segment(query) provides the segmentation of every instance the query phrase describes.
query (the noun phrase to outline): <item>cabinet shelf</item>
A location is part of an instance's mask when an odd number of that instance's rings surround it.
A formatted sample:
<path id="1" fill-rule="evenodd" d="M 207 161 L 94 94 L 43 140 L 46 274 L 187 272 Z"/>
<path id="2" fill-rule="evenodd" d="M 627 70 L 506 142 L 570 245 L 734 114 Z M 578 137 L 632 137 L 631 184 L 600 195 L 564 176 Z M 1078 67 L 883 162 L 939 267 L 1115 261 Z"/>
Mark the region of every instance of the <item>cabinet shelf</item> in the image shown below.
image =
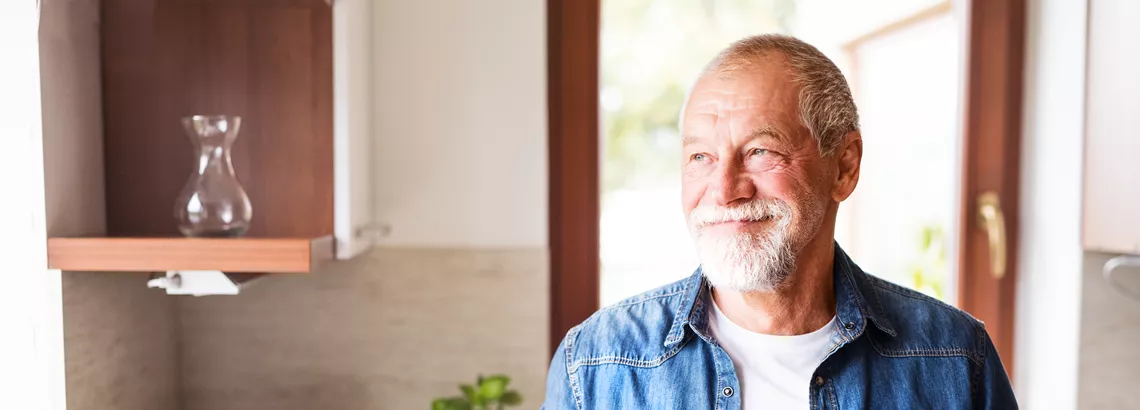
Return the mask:
<path id="1" fill-rule="evenodd" d="M 110 237 L 92 237 L 76 238 L 68 237 L 48 238 L 48 259 L 50 268 L 71 271 L 163 272 L 173 270 L 217 270 L 229 273 L 310 273 L 322 262 L 333 259 L 334 241 L 332 235 L 313 238 L 221 238 L 139 237 L 126 238 Z"/>

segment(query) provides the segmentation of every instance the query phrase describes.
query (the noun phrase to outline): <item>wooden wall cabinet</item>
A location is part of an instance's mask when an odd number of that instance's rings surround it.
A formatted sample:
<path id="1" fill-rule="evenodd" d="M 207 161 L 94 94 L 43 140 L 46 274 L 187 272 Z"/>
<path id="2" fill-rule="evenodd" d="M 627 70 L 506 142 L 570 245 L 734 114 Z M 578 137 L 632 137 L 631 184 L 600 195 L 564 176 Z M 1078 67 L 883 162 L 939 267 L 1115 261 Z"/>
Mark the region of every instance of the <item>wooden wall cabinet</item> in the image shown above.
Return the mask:
<path id="1" fill-rule="evenodd" d="M 368 0 L 340 0 L 331 5 L 324 0 L 102 0 L 101 7 L 103 124 L 107 238 L 49 238 L 49 266 L 58 269 L 85 271 L 149 271 L 208 269 L 238 272 L 307 272 L 324 258 L 351 258 L 370 248 L 371 205 L 370 176 L 370 4 Z M 221 114 L 242 116 L 242 129 L 233 148 L 233 166 L 253 205 L 254 214 L 247 237 L 230 239 L 181 239 L 173 215 L 174 199 L 189 176 L 193 158 L 191 144 L 181 129 L 180 118 L 192 114 Z"/>
<path id="2" fill-rule="evenodd" d="M 1140 42 L 1140 25 L 1135 23 L 1140 17 L 1140 2 L 1112 1 L 1094 1 L 1089 3 L 1086 127 L 1084 166 L 1083 243 L 1086 250 L 1111 253 L 1140 254 L 1140 131 L 1135 120 L 1140 114 Z"/>

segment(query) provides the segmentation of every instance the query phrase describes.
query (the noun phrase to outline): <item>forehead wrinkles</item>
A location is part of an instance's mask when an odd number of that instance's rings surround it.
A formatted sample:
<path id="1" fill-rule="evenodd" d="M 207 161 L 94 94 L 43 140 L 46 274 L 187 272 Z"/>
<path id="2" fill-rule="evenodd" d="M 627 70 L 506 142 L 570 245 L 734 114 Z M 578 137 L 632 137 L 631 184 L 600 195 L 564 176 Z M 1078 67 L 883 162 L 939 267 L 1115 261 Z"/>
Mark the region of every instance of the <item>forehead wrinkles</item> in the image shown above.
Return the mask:
<path id="1" fill-rule="evenodd" d="M 689 124 L 708 126 L 712 127 L 717 134 L 732 136 L 732 123 L 733 117 L 743 114 L 742 111 L 751 110 L 759 107 L 758 99 L 754 98 L 739 98 L 729 101 L 708 101 L 702 102 L 690 108 L 691 121 L 687 122 Z"/>
<path id="2" fill-rule="evenodd" d="M 731 93 L 717 93 L 730 95 L 723 99 L 710 99 L 699 102 L 688 109 L 690 117 L 685 123 L 700 127 L 710 127 L 716 134 L 732 138 L 735 134 L 733 124 L 734 120 L 739 120 L 748 116 L 759 109 L 764 108 L 764 103 L 771 100 L 764 98 L 730 96 Z"/>
<path id="3" fill-rule="evenodd" d="M 695 104 L 691 104 L 689 108 L 692 114 L 701 115 L 722 115 L 721 113 L 728 111 L 737 111 L 761 107 L 763 99 L 752 97 L 743 98 L 737 97 L 728 97 L 726 101 L 717 99 L 701 101 Z M 726 93 L 716 93 L 719 94 L 728 94 Z"/>

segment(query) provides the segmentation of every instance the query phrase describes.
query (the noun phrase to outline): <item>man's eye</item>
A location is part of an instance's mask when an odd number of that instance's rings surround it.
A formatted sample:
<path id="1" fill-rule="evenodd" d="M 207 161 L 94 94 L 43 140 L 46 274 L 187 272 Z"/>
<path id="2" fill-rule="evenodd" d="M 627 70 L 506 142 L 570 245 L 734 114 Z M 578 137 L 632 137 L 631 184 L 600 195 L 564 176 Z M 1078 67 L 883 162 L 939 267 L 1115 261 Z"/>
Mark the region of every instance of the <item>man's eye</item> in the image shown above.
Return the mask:
<path id="1" fill-rule="evenodd" d="M 698 154 L 693 154 L 690 158 L 692 161 L 703 162 L 707 160 L 708 159 L 707 155 L 706 155 L 702 153 L 696 153 Z"/>
<path id="2" fill-rule="evenodd" d="M 755 148 L 750 151 L 750 155 L 755 156 L 760 156 L 764 155 L 768 153 L 768 150 L 759 148 Z"/>

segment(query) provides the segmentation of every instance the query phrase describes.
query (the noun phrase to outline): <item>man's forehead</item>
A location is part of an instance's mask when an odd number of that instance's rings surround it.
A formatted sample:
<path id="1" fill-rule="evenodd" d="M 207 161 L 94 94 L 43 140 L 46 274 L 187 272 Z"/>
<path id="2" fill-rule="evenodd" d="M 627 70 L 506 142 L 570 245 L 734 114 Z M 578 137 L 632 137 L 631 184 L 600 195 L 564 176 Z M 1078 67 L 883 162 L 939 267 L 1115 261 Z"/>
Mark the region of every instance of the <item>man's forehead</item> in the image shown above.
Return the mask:
<path id="1" fill-rule="evenodd" d="M 762 109 L 766 107 L 771 98 L 761 97 L 731 96 L 725 95 L 729 98 L 694 98 L 688 107 L 688 111 L 692 114 L 703 115 L 713 115 L 724 112 L 731 111 L 742 111 Z"/>
<path id="2" fill-rule="evenodd" d="M 691 142 L 725 132 L 742 135 L 762 134 L 784 139 L 789 135 L 798 132 L 798 107 L 795 100 L 776 98 L 772 95 L 744 95 L 733 93 L 712 93 L 710 94 L 694 94 L 693 98 L 685 109 L 681 132 L 685 141 Z M 729 127 L 724 130 L 713 130 L 723 126 Z"/>
<path id="3" fill-rule="evenodd" d="M 699 103 L 686 108 L 685 119 L 686 128 L 689 124 L 705 126 L 712 125 L 723 120 L 731 120 L 745 125 L 756 122 L 767 123 L 781 123 L 787 120 L 794 119 L 796 107 L 783 104 L 773 104 L 772 99 L 750 99 L 746 100 L 729 102 L 723 101 L 711 101 Z"/>
<path id="4" fill-rule="evenodd" d="M 734 112 L 769 111 L 787 111 L 796 107 L 798 100 L 798 94 L 786 84 L 782 85 L 774 82 L 766 84 L 743 83 L 731 84 L 698 84 L 690 94 L 683 115 L 687 116 L 718 115 Z"/>

